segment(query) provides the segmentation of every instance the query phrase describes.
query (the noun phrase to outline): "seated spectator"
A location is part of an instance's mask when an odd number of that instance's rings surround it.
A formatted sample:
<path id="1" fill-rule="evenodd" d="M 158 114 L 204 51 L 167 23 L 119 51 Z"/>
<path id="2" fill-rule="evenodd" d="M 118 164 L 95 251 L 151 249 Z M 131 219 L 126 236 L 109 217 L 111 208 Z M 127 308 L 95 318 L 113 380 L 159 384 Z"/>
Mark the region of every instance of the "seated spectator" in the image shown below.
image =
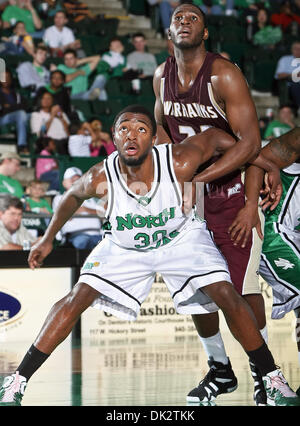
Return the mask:
<path id="1" fill-rule="evenodd" d="M 4 126 L 6 125 L 13 124 L 16 126 L 17 138 L 17 147 L 19 152 L 26 154 L 28 153 L 27 140 L 27 123 L 28 119 L 26 111 L 28 108 L 27 103 L 23 97 L 14 89 L 12 75 L 10 71 L 6 69 L 5 76 L 6 76 L 5 81 L 0 83 L 0 126 Z"/>
<path id="2" fill-rule="evenodd" d="M 230 15 L 234 14 L 234 8 L 235 4 L 234 0 L 193 0 L 193 4 L 197 5 L 198 6 L 203 10 L 206 15 Z"/>
<path id="3" fill-rule="evenodd" d="M 44 92 L 38 100 L 37 105 L 37 111 L 32 113 L 30 122 L 31 132 L 38 137 L 43 136 L 47 136 L 56 140 L 57 147 L 61 153 L 60 147 L 62 149 L 69 135 L 69 124 L 70 122 L 67 116 L 62 110 L 58 104 L 54 105 L 54 99 L 52 94 L 48 92 Z"/>
<path id="4" fill-rule="evenodd" d="M 134 51 L 127 55 L 127 68 L 139 71 L 138 79 L 148 78 L 152 78 L 154 74 L 157 64 L 155 56 L 153 54 L 146 51 L 147 42 L 144 34 L 140 32 L 133 34 L 132 41 L 133 46 L 134 44 L 135 51 Z"/>
<path id="5" fill-rule="evenodd" d="M 53 101 L 54 105 L 59 105 L 64 113 L 69 117 L 72 113 L 70 96 L 68 88 L 64 87 L 65 79 L 65 75 L 61 70 L 56 70 L 51 72 L 50 77 L 50 83 L 45 85 L 45 86 L 40 88 L 37 93 L 37 99 L 39 99 L 43 93 L 48 92 L 53 96 Z"/>
<path id="6" fill-rule="evenodd" d="M 300 16 L 297 15 L 292 12 L 291 5 L 290 1 L 284 1 L 280 8 L 280 13 L 273 13 L 271 16 L 271 23 L 274 25 L 280 26 L 283 32 L 287 32 L 288 29 L 293 22 L 296 22 L 299 26 L 300 22 Z"/>
<path id="7" fill-rule="evenodd" d="M 21 198 L 24 193 L 23 188 L 19 181 L 12 177 L 20 170 L 21 158 L 19 155 L 13 152 L 6 152 L 1 154 L 0 159 L 0 194 L 7 193 L 16 197 Z"/>
<path id="8" fill-rule="evenodd" d="M 50 48 L 51 54 L 53 56 L 63 57 L 63 54 L 66 49 L 72 49 L 76 50 L 81 48 L 81 44 L 80 40 L 76 40 L 74 34 L 72 30 L 66 26 L 68 20 L 64 11 L 57 11 L 54 17 L 54 24 L 46 29 L 44 35 L 43 39 L 46 45 Z"/>
<path id="9" fill-rule="evenodd" d="M 267 9 L 259 9 L 257 13 L 256 24 L 254 25 L 253 36 L 253 44 L 265 47 L 274 48 L 276 44 L 282 39 L 282 32 L 280 27 L 275 27 L 270 24 Z"/>
<path id="10" fill-rule="evenodd" d="M 115 37 L 110 40 L 109 51 L 104 53 L 102 56 L 102 61 L 106 62 L 110 67 L 111 71 L 110 77 L 119 77 L 123 75 L 123 72 L 127 70 L 126 65 L 126 59 L 123 54 L 124 46 L 122 42 L 119 38 Z"/>
<path id="11" fill-rule="evenodd" d="M 147 0 L 149 5 L 152 6 L 158 5 L 159 6 L 159 10 L 160 20 L 165 34 L 167 33 L 168 29 L 169 29 L 171 16 L 176 7 L 180 5 L 181 2 L 178 0 Z"/>
<path id="12" fill-rule="evenodd" d="M 90 148 L 91 144 L 95 142 L 96 136 L 89 122 L 81 122 L 77 121 L 70 124 L 70 135 L 68 143 L 68 152 L 71 157 L 91 157 L 91 150 Z"/>
<path id="13" fill-rule="evenodd" d="M 7 195 L 0 197 L 0 250 L 23 250 L 23 245 L 25 241 L 29 241 L 30 243 L 34 243 L 38 240 L 22 225 L 23 204 L 22 201 L 18 198 L 7 194 Z"/>
<path id="14" fill-rule="evenodd" d="M 300 41 L 297 41 L 292 44 L 291 49 L 291 55 L 285 55 L 280 58 L 277 64 L 275 75 L 275 79 L 285 82 L 289 91 L 291 97 L 293 101 L 298 108 L 300 107 L 300 91 L 299 70 L 300 48 Z"/>
<path id="15" fill-rule="evenodd" d="M 77 23 L 75 22 L 80 22 L 85 19 L 95 19 L 95 17 L 91 11 L 89 9 L 86 3 L 81 2 L 77 0 L 66 0 L 68 1 L 63 1 L 63 6 L 66 11 L 67 15 L 67 16 L 72 22 Z"/>
<path id="16" fill-rule="evenodd" d="M 32 96 L 34 96 L 39 88 L 49 84 L 50 72 L 44 65 L 47 58 L 47 47 L 41 44 L 37 46 L 37 47 L 33 56 L 33 61 L 31 62 L 27 61 L 20 64 L 17 69 L 17 73 L 20 86 L 24 88 L 29 88 L 32 92 Z"/>
<path id="17" fill-rule="evenodd" d="M 91 156 L 107 156 L 116 150 L 116 148 L 113 142 L 110 134 L 102 131 L 102 122 L 98 119 L 91 119 L 90 122 L 91 127 L 95 135 L 95 139 L 92 142 L 90 146 Z"/>
<path id="18" fill-rule="evenodd" d="M 38 143 L 42 149 L 39 149 L 39 155 L 47 158 L 39 158 L 37 159 L 35 168 L 36 172 L 36 177 L 43 182 L 49 182 L 49 190 L 59 191 L 59 170 L 58 163 L 53 157 L 56 151 L 56 144 L 54 140 L 48 137 L 45 137 L 40 139 Z"/>
<path id="19" fill-rule="evenodd" d="M 34 44 L 32 38 L 26 31 L 24 23 L 19 20 L 15 25 L 13 31 L 13 35 L 9 37 L 2 37 L 2 40 L 5 41 L 5 50 L 0 53 L 3 55 L 22 55 L 27 53 L 33 56 L 34 54 Z"/>
<path id="20" fill-rule="evenodd" d="M 267 127 L 264 134 L 264 139 L 271 139 L 279 137 L 292 129 L 296 127 L 294 120 L 294 113 L 291 107 L 287 105 L 284 105 L 280 107 L 278 114 L 278 118 L 270 122 Z"/>
<path id="21" fill-rule="evenodd" d="M 28 184 L 26 188 L 26 196 L 24 201 L 26 206 L 24 210 L 29 211 L 36 213 L 46 213 L 52 214 L 53 210 L 48 202 L 45 197 L 45 185 L 41 180 L 35 179 Z"/>
<path id="22" fill-rule="evenodd" d="M 73 218 L 67 221 L 60 231 L 60 235 L 55 236 L 57 239 L 61 239 L 65 242 L 70 244 L 77 249 L 91 249 L 95 247 L 102 238 L 102 233 L 100 232 L 101 224 L 100 217 L 93 218 L 88 216 L 97 214 L 100 216 L 99 211 L 99 200 L 92 199 L 85 200 L 80 208 L 75 213 L 75 215 L 82 215 L 82 218 Z M 65 171 L 62 184 L 65 189 L 66 190 L 70 189 L 73 184 L 82 176 L 82 171 L 76 167 L 71 167 Z M 63 196 L 62 194 L 54 196 L 52 207 L 55 212 Z M 103 213 L 102 207 L 100 210 L 101 216 Z"/>
<path id="23" fill-rule="evenodd" d="M 31 0 L 10 0 L 10 4 L 5 8 L 2 14 L 3 26 L 5 28 L 9 28 L 14 26 L 17 21 L 21 21 L 24 22 L 27 33 L 28 33 L 33 37 L 41 38 L 42 33 L 41 32 L 42 27 L 42 23 L 37 13 L 33 7 Z"/>
<path id="24" fill-rule="evenodd" d="M 50 18 L 54 17 L 57 11 L 59 11 L 63 10 L 62 4 L 62 0 L 43 0 L 43 2 L 37 1 L 36 3 L 36 7 L 39 15 L 42 20 L 45 21 Z"/>
<path id="25" fill-rule="evenodd" d="M 107 95 L 105 90 L 106 78 L 104 75 L 100 74 L 96 76 L 94 81 L 89 88 L 89 76 L 96 68 L 100 60 L 100 56 L 99 55 L 82 58 L 77 58 L 77 52 L 71 49 L 67 49 L 64 53 L 64 64 L 59 64 L 57 68 L 66 74 L 66 87 L 70 87 L 71 91 L 71 99 L 76 99 L 91 100 L 96 99 L 103 100 L 107 100 Z"/>

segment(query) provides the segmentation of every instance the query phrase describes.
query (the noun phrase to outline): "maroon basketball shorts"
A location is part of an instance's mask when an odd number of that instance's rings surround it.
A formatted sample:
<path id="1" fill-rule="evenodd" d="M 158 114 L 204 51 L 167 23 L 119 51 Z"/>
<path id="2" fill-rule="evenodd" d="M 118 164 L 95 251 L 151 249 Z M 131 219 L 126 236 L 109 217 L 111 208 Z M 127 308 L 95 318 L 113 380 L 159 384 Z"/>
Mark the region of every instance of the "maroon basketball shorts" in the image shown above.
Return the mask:
<path id="1" fill-rule="evenodd" d="M 217 228 L 213 230 L 213 237 L 216 244 L 227 262 L 232 281 L 237 292 L 241 295 L 254 294 L 261 293 L 259 282 L 259 272 L 258 274 L 259 267 L 262 244 L 262 242 L 254 228 L 244 249 L 239 245 L 235 246 L 228 233 L 228 227 L 222 228 Z"/>

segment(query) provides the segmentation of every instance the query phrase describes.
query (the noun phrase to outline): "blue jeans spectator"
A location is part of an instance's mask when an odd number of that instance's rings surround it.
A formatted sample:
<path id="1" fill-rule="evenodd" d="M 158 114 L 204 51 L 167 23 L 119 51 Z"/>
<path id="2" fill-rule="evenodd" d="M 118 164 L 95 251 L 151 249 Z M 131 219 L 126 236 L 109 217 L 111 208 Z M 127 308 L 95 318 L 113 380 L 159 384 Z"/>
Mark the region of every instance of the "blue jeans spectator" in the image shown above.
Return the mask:
<path id="1" fill-rule="evenodd" d="M 57 169 L 53 169 L 40 175 L 40 180 L 49 183 L 49 187 L 48 190 L 54 190 L 59 191 L 59 170 Z"/>
<path id="2" fill-rule="evenodd" d="M 71 99 L 75 99 L 90 100 L 93 93 L 94 93 L 95 89 L 99 89 L 100 94 L 96 95 L 99 100 L 105 101 L 108 99 L 107 94 L 105 89 L 106 81 L 107 81 L 105 76 L 101 74 L 100 74 L 95 77 L 95 78 L 93 83 L 90 88 L 90 89 L 85 92 L 80 93 L 73 95 L 71 95 Z"/>
<path id="3" fill-rule="evenodd" d="M 27 115 L 25 111 L 23 110 L 18 110 L 13 112 L 5 114 L 4 116 L 0 117 L 0 126 L 4 126 L 6 125 L 13 124 L 16 126 L 17 132 L 17 143 L 19 148 L 25 147 L 27 144 L 26 139 L 27 141 Z"/>
<path id="4" fill-rule="evenodd" d="M 174 10 L 170 3 L 167 1 L 162 1 L 159 5 L 161 22 L 165 33 L 167 31 L 170 25 L 170 21 L 172 14 Z"/>
<path id="5" fill-rule="evenodd" d="M 75 248 L 80 249 L 93 249 L 98 243 L 101 239 L 101 236 L 99 235 L 79 234 L 73 236 L 72 235 L 68 237 L 68 242 L 70 242 Z"/>

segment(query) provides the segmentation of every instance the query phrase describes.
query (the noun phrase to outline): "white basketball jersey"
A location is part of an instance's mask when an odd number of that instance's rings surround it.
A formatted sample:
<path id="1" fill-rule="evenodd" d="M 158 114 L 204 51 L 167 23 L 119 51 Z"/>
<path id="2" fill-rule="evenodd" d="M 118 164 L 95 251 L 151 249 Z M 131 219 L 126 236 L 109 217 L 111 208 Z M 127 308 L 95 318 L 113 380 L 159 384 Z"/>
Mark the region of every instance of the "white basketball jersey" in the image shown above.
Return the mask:
<path id="1" fill-rule="evenodd" d="M 119 157 L 117 152 L 112 153 L 104 162 L 108 184 L 108 203 L 106 217 L 109 223 L 105 236 L 124 248 L 136 250 L 151 250 L 160 248 L 177 240 L 189 223 L 195 219 L 194 210 L 187 217 L 182 210 L 182 192 L 173 169 L 172 145 L 165 144 L 153 147 L 154 177 L 151 189 L 139 191 L 145 184 L 141 182 L 136 182 L 128 187 L 126 181 L 126 176 L 121 175 L 119 164 Z M 136 192 L 146 194 L 141 196 Z"/>

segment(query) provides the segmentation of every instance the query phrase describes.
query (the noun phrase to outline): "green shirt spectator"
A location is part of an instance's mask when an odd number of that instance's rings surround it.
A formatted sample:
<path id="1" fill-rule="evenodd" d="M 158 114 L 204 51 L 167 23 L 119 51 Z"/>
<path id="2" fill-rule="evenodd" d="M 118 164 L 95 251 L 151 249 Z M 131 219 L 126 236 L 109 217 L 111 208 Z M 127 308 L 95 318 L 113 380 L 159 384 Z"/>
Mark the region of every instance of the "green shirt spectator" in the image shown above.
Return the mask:
<path id="1" fill-rule="evenodd" d="M 272 139 L 280 136 L 286 133 L 295 127 L 294 121 L 294 115 L 293 111 L 291 107 L 286 105 L 280 107 L 278 114 L 278 119 L 272 120 L 268 125 L 264 134 L 264 139 Z"/>
<path id="2" fill-rule="evenodd" d="M 77 58 L 77 54 L 75 50 L 71 49 L 67 49 L 64 53 L 64 64 L 61 64 L 56 68 L 65 74 L 65 86 L 71 88 L 71 99 L 94 100 L 92 99 L 107 100 L 107 95 L 105 89 L 106 79 L 105 75 L 97 74 L 91 86 L 89 88 L 89 76 L 98 66 L 100 59 L 99 55 L 81 58 Z"/>
<path id="3" fill-rule="evenodd" d="M 17 180 L 7 176 L 0 174 L 0 193 L 8 193 L 19 198 L 21 198 L 22 197 L 24 192 L 22 187 L 20 183 Z"/>
<path id="4" fill-rule="evenodd" d="M 59 64 L 57 68 L 57 69 L 61 71 L 67 76 L 79 72 L 77 71 L 82 71 L 82 74 L 78 74 L 75 78 L 65 84 L 66 87 L 70 87 L 71 89 L 71 95 L 76 95 L 76 94 L 84 92 L 88 90 L 88 78 L 92 71 L 89 65 L 89 64 L 76 68 L 67 67 L 67 66 L 63 64 Z"/>
<path id="5" fill-rule="evenodd" d="M 26 30 L 29 34 L 41 29 L 42 27 L 42 23 L 38 15 L 32 5 L 30 0 L 23 1 L 17 0 L 17 5 L 9 5 L 5 8 L 3 13 L 1 17 L 3 22 L 3 27 L 6 28 L 13 27 L 16 22 L 20 21 L 24 23 Z"/>
<path id="6" fill-rule="evenodd" d="M 24 192 L 22 186 L 19 181 L 11 177 L 16 174 L 20 169 L 21 157 L 17 154 L 13 152 L 7 152 L 1 154 L 0 161 L 0 193 L 7 193 L 13 196 L 20 198 L 22 197 Z"/>
<path id="7" fill-rule="evenodd" d="M 28 205 L 31 211 L 35 213 L 47 213 L 53 213 L 53 211 L 50 205 L 47 200 L 42 198 L 38 201 L 31 199 L 33 198 L 28 197 L 27 199 L 26 197 L 26 202 Z"/>

